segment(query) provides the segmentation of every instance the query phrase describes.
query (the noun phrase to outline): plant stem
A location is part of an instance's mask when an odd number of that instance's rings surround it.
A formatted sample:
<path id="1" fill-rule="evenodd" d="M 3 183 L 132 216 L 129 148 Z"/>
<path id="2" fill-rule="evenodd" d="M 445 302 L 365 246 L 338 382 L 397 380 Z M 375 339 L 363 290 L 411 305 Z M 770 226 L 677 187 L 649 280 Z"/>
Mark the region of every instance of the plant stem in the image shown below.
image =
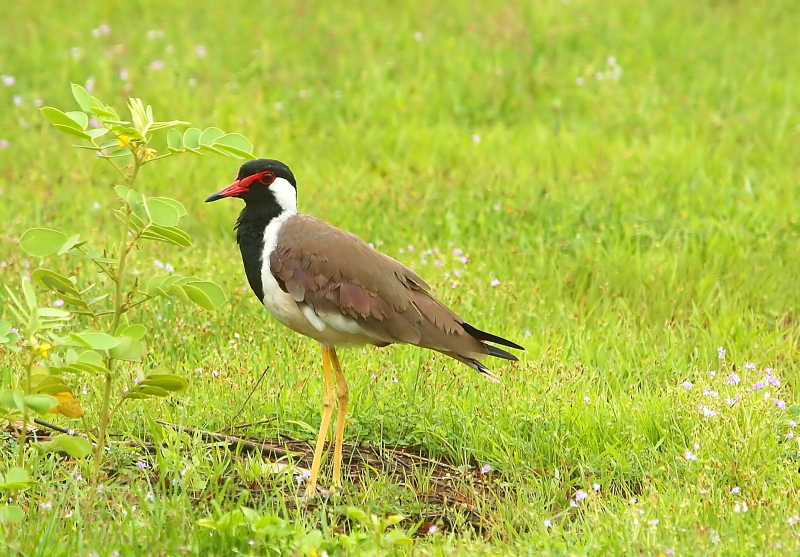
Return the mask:
<path id="1" fill-rule="evenodd" d="M 115 277 L 114 311 L 109 334 L 114 335 L 119 326 L 122 315 L 129 309 L 126 305 L 124 288 L 127 257 L 136 240 L 130 241 L 128 237 L 132 212 L 130 206 L 126 205 L 124 219 L 118 252 L 118 261 Z M 101 408 L 97 442 L 95 446 L 94 456 L 93 481 L 95 485 L 99 480 L 101 463 L 104 452 L 107 429 L 113 413 L 110 408 L 116 360 L 109 356 L 106 360 L 106 367 L 108 371 L 106 375 Z M 136 157 L 134 161 L 134 167 L 130 176 L 126 178 L 129 185 L 133 185 L 142 162 Z"/>
<path id="2" fill-rule="evenodd" d="M 24 406 L 22 414 L 22 427 L 18 439 L 18 443 L 17 466 L 21 468 L 24 467 L 25 446 L 26 445 L 28 422 L 28 417 L 29 409 Z M 33 349 L 25 364 L 25 377 L 24 394 L 29 394 L 31 385 L 31 372 L 35 357 Z"/>
<path id="3" fill-rule="evenodd" d="M 97 484 L 99 480 L 101 461 L 104 453 L 106 432 L 111 416 L 109 412 L 109 406 L 112 392 L 113 382 L 113 367 L 114 359 L 108 358 L 107 363 L 109 371 L 106 375 L 100 416 L 100 420 L 97 443 L 95 445 L 94 451 L 93 484 Z"/>

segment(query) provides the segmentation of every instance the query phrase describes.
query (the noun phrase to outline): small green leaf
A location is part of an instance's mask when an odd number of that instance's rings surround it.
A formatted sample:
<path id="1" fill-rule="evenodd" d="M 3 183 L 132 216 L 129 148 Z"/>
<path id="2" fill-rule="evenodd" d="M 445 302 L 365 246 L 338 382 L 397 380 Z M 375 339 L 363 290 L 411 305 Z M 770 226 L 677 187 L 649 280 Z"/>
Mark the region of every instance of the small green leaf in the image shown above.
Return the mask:
<path id="1" fill-rule="evenodd" d="M 208 145 L 201 145 L 199 149 L 203 152 L 209 152 L 215 154 L 224 156 L 228 156 L 228 152 L 222 150 L 212 146 Z"/>
<path id="2" fill-rule="evenodd" d="M 165 397 L 169 396 L 169 391 L 166 390 L 160 387 L 154 386 L 140 385 L 136 390 L 136 391 L 149 396 Z"/>
<path id="3" fill-rule="evenodd" d="M 171 203 L 164 202 L 161 198 L 146 198 L 144 205 L 149 221 L 159 226 L 166 227 L 173 227 L 177 225 L 181 215 L 178 209 Z"/>
<path id="4" fill-rule="evenodd" d="M 0 336 L 5 336 L 12 331 L 13 328 L 11 324 L 7 321 L 0 319 Z"/>
<path id="5" fill-rule="evenodd" d="M 64 452 L 75 458 L 84 458 L 91 454 L 92 450 L 92 445 L 86 438 L 75 436 L 65 435 L 61 435 L 53 438 L 47 442 L 38 444 L 37 447 L 44 452 Z"/>
<path id="6" fill-rule="evenodd" d="M 183 285 L 182 288 L 186 294 L 194 303 L 207 310 L 213 310 L 215 306 L 212 300 L 206 295 L 204 291 L 191 285 Z"/>
<path id="7" fill-rule="evenodd" d="M 64 125 L 58 124 L 53 124 L 53 127 L 60 131 L 83 139 L 90 140 L 92 139 L 90 135 L 82 131 L 75 128 Z"/>
<path id="8" fill-rule="evenodd" d="M 203 131 L 199 137 L 199 145 L 212 146 L 216 140 L 224 136 L 224 132 L 220 129 L 215 127 L 209 127 Z"/>
<path id="9" fill-rule="evenodd" d="M 254 158 L 252 154 L 253 147 L 251 143 L 242 135 L 235 133 L 229 133 L 215 140 L 213 146 L 226 151 L 236 156 L 243 158 L 250 159 Z"/>
<path id="10" fill-rule="evenodd" d="M 80 243 L 80 234 L 75 234 L 67 239 L 57 251 L 57 255 L 62 255 Z"/>
<path id="11" fill-rule="evenodd" d="M 55 308 L 39 308 L 37 311 L 37 315 L 42 318 L 64 320 L 69 319 L 71 315 L 69 311 L 62 310 Z"/>
<path id="12" fill-rule="evenodd" d="M 139 384 L 143 386 L 155 386 L 171 392 L 176 392 L 188 389 L 188 383 L 186 379 L 180 376 L 172 374 L 151 374 Z"/>
<path id="13" fill-rule="evenodd" d="M 4 486 L 13 486 L 12 489 L 24 489 L 35 483 L 31 478 L 27 471 L 21 468 L 15 467 L 9 469 L 3 480 L 4 490 L 9 488 Z"/>
<path id="14" fill-rule="evenodd" d="M 35 310 L 38 306 L 36 298 L 36 294 L 33 286 L 30 280 L 24 277 L 21 282 L 23 293 L 27 306 L 31 311 Z"/>
<path id="15" fill-rule="evenodd" d="M 58 401 L 53 396 L 42 394 L 35 394 L 31 395 L 27 395 L 22 398 L 25 405 L 41 415 L 45 414 L 51 409 L 58 405 Z"/>
<path id="16" fill-rule="evenodd" d="M 144 198 L 142 194 L 123 185 L 116 185 L 114 188 L 115 192 L 134 210 L 142 206 Z"/>
<path id="17" fill-rule="evenodd" d="M 178 213 L 180 217 L 186 216 L 187 212 L 184 206 L 178 201 L 174 199 L 165 197 L 159 197 L 155 198 L 147 198 L 150 199 L 156 199 L 163 203 L 171 205 Z"/>
<path id="18" fill-rule="evenodd" d="M 146 352 L 146 348 L 141 341 L 125 336 L 118 337 L 119 345 L 108 351 L 111 357 L 119 360 L 132 361 L 140 361 Z"/>
<path id="19" fill-rule="evenodd" d="M 25 513 L 21 507 L 17 505 L 0 505 L 0 523 L 7 524 L 12 524 L 22 522 L 25 518 Z"/>
<path id="20" fill-rule="evenodd" d="M 94 128 L 86 130 L 86 132 L 91 138 L 95 140 L 101 137 L 109 132 L 109 130 L 103 127 L 104 128 Z M 102 148 L 102 146 L 99 147 Z"/>
<path id="21" fill-rule="evenodd" d="M 96 365 L 101 367 L 103 364 L 103 358 L 101 354 L 92 350 L 88 350 L 76 355 L 72 362 L 78 362 Z"/>
<path id="22" fill-rule="evenodd" d="M 115 333 L 115 337 L 124 336 L 129 337 L 136 340 L 141 340 L 145 336 L 146 332 L 146 327 L 141 324 L 131 324 L 127 325 L 120 325 Z"/>
<path id="23" fill-rule="evenodd" d="M 345 507 L 344 514 L 349 518 L 355 520 L 361 524 L 366 525 L 369 519 L 368 515 L 362 510 L 356 507 L 352 506 Z"/>
<path id="24" fill-rule="evenodd" d="M 221 287 L 214 283 L 209 281 L 194 281 L 182 286 L 188 296 L 196 303 L 205 309 L 212 310 L 223 306 L 226 301 L 226 297 Z"/>
<path id="25" fill-rule="evenodd" d="M 65 113 L 58 109 L 53 107 L 47 106 L 40 108 L 41 113 L 53 124 L 57 124 L 63 126 L 70 127 L 78 131 L 82 130 L 85 126 L 81 126 L 77 121 Z"/>
<path id="26" fill-rule="evenodd" d="M 21 391 L 11 390 L 0 391 L 0 405 L 11 410 L 17 410 L 20 412 L 25 412 L 25 406 L 23 398 L 23 394 Z"/>
<path id="27" fill-rule="evenodd" d="M 183 247 L 188 247 L 192 245 L 191 240 L 188 234 L 182 230 L 176 227 L 163 227 L 156 225 L 151 225 L 146 231 L 142 233 L 141 238 L 145 239 L 149 239 Z"/>
<path id="28" fill-rule="evenodd" d="M 145 283 L 141 290 L 149 296 L 161 296 L 168 297 L 168 293 L 160 288 L 165 278 L 166 277 L 152 277 Z"/>
<path id="29" fill-rule="evenodd" d="M 32 274 L 32 279 L 43 288 L 63 294 L 68 294 L 74 297 L 80 297 L 81 295 L 72 282 L 66 277 L 50 270 L 40 268 L 35 270 Z"/>
<path id="30" fill-rule="evenodd" d="M 26 231 L 20 238 L 19 243 L 24 250 L 31 255 L 41 257 L 47 256 L 57 252 L 60 248 L 68 239 L 66 235 L 59 231 L 45 228 L 33 228 Z"/>
<path id="31" fill-rule="evenodd" d="M 144 394 L 139 392 L 131 391 L 132 392 L 127 392 L 123 395 L 123 399 L 136 400 L 140 400 L 148 398 L 148 396 Z"/>
<path id="32" fill-rule="evenodd" d="M 110 139 L 98 145 L 98 146 L 101 150 L 104 149 L 110 149 L 120 147 L 120 140 L 118 139 Z"/>
<path id="33" fill-rule="evenodd" d="M 132 156 L 132 152 L 127 148 L 122 148 L 106 155 L 102 155 L 102 158 L 110 159 L 123 157 L 126 156 Z"/>
<path id="34" fill-rule="evenodd" d="M 83 111 L 89 113 L 94 113 L 94 108 L 104 108 L 104 105 L 97 98 L 93 96 L 82 86 L 72 83 L 72 90 L 73 96 Z"/>
<path id="35" fill-rule="evenodd" d="M 72 111 L 64 113 L 67 116 L 77 124 L 81 130 L 85 130 L 88 126 L 89 119 L 87 115 L 83 112 L 79 111 Z"/>
<path id="36" fill-rule="evenodd" d="M 118 339 L 105 333 L 94 331 L 87 331 L 79 333 L 71 333 L 69 336 L 78 342 L 82 345 L 95 350 L 108 350 L 117 346 L 119 343 Z"/>
<path id="37" fill-rule="evenodd" d="M 69 391 L 70 389 L 60 377 L 53 375 L 40 374 L 33 377 L 37 380 L 32 382 L 32 390 L 36 393 L 53 395 L 62 392 Z M 41 380 L 37 378 L 41 376 Z"/>
<path id="38" fill-rule="evenodd" d="M 180 151 L 184 148 L 181 133 L 174 129 L 170 129 L 167 133 L 167 138 L 166 136 L 167 144 L 169 149 L 175 151 Z"/>
<path id="39" fill-rule="evenodd" d="M 186 125 L 188 124 L 188 122 L 176 120 L 171 121 L 163 122 L 152 122 L 149 126 L 149 131 L 153 132 L 165 129 L 171 129 L 177 126 Z"/>
<path id="40" fill-rule="evenodd" d="M 199 149 L 200 145 L 200 141 L 201 131 L 197 128 L 189 128 L 184 131 L 183 139 L 183 143 L 187 149 Z"/>

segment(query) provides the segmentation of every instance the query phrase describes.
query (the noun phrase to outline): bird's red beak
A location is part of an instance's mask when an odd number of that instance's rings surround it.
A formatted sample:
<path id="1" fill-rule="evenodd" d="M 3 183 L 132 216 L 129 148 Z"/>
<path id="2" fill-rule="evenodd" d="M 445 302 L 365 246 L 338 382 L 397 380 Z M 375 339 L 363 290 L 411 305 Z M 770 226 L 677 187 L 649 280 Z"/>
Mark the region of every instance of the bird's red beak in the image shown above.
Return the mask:
<path id="1" fill-rule="evenodd" d="M 264 175 L 270 175 L 270 177 L 274 179 L 274 173 L 268 170 L 239 179 L 220 191 L 208 197 L 204 202 L 212 202 L 227 197 L 232 197 L 249 191 L 250 186 L 255 182 L 261 180 Z"/>
<path id="2" fill-rule="evenodd" d="M 237 180 L 223 189 L 208 197 L 204 202 L 212 202 L 223 198 L 235 196 L 248 191 L 249 183 L 243 184 L 241 180 Z"/>

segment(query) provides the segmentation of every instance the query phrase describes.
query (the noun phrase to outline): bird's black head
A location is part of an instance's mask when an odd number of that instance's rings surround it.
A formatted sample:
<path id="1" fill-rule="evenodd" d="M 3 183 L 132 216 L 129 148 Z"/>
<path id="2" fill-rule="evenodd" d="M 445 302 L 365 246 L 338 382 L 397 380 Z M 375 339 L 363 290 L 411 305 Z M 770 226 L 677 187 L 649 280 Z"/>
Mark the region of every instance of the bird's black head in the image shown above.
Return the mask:
<path id="1" fill-rule="evenodd" d="M 227 187 L 208 197 L 205 201 L 210 202 L 229 197 L 238 197 L 244 200 L 247 205 L 265 205 L 278 204 L 282 210 L 289 210 L 296 211 L 296 182 L 293 174 L 287 165 L 279 161 L 271 159 L 257 159 L 244 163 L 240 168 L 236 180 Z"/>

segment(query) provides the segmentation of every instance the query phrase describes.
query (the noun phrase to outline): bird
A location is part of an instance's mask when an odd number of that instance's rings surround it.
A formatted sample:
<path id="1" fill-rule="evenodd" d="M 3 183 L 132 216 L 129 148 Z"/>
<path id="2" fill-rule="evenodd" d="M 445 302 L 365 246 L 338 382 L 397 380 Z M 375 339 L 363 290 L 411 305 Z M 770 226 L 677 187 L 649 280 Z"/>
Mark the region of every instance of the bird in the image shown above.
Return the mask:
<path id="1" fill-rule="evenodd" d="M 206 198 L 206 203 L 233 197 L 245 202 L 234 227 L 247 281 L 259 301 L 276 320 L 291 330 L 317 341 L 321 345 L 324 391 L 320 428 L 317 436 L 312 464 L 304 495 L 306 499 L 315 497 L 323 450 L 335 404 L 338 408 L 334 442 L 333 487 L 341 486 L 342 447 L 349 396 L 349 388 L 336 352 L 337 347 L 373 345 L 380 347 L 404 343 L 436 351 L 451 357 L 494 380 L 499 378 L 480 362 L 486 355 L 517 362 L 516 356 L 493 344 L 524 351 L 521 345 L 472 326 L 433 296 L 427 283 L 402 263 L 378 251 L 357 236 L 297 210 L 297 180 L 287 164 L 273 159 L 253 159 L 241 165 L 235 182 Z"/>

